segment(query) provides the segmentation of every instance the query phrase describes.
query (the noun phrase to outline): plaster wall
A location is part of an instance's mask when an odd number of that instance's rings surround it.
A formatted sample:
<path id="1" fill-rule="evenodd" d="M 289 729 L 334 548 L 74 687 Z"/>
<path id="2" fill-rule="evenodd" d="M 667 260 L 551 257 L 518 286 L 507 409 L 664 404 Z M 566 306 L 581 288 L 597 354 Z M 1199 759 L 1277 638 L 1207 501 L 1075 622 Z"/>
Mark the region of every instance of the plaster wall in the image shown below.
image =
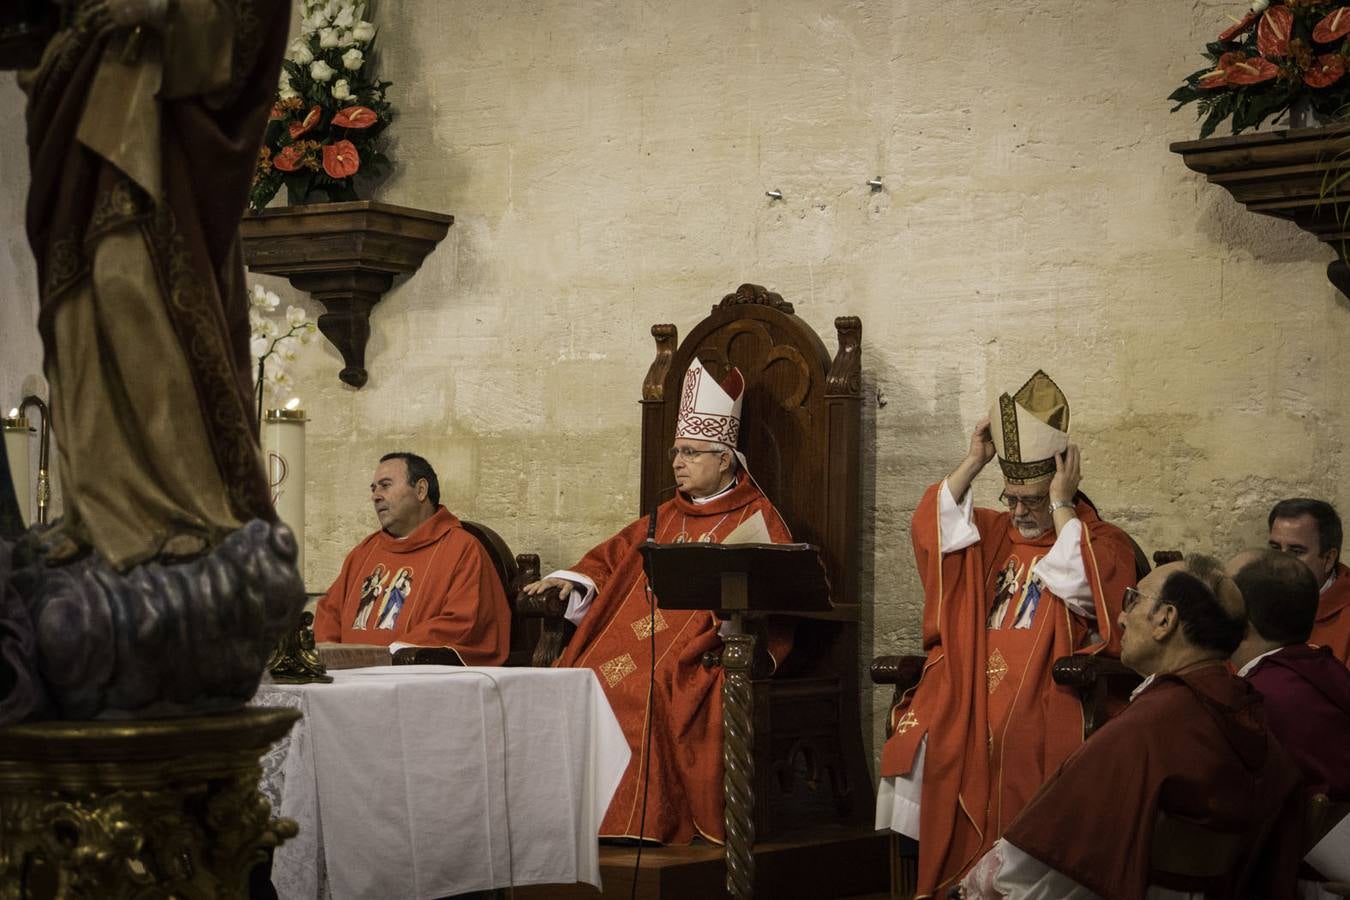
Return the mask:
<path id="1" fill-rule="evenodd" d="M 447 506 L 500 532 L 515 552 L 538 551 L 546 568 L 564 567 L 637 514 L 638 387 L 652 356 L 651 323 L 674 322 L 683 336 L 721 296 L 747 280 L 780 292 L 834 349 L 833 317 L 852 313 L 864 322 L 863 580 L 870 604 L 862 654 L 918 651 L 920 598 L 907 527 L 921 490 L 950 471 L 994 397 L 1044 367 L 1068 394 L 1084 455 L 1085 491 L 1145 547 L 1229 552 L 1262 539 L 1269 504 L 1291 494 L 1323 495 L 1350 512 L 1344 436 L 1350 307 L 1323 277 L 1330 251 L 1290 225 L 1253 216 L 1184 167 L 1167 144 L 1199 133 L 1190 111 L 1171 115 L 1164 97 L 1193 68 L 1234 4 L 1046 0 L 1042 3 L 698 0 L 667 4 L 591 0 L 407 0 L 379 8 L 379 65 L 398 115 L 388 134 L 395 169 L 374 194 L 380 200 L 455 214 L 456 225 L 413 277 L 397 283 L 373 312 L 366 388 L 338 383 L 339 355 L 325 343 L 308 348 L 295 370 L 308 417 L 306 578 L 313 591 L 327 587 L 347 549 L 375 527 L 366 485 L 381 452 L 412 448 L 437 465 Z M 31 337 L 33 276 L 21 235 L 23 141 L 14 128 L 2 133 L 4 241 L 0 242 L 0 392 L 6 397 L 39 364 Z M 9 122 L 21 121 L 21 97 L 6 75 L 0 97 Z M 321 309 L 281 280 L 259 279 L 317 316 Z M 884 696 L 876 691 L 866 734 L 879 745 Z M 977 500 L 992 504 L 1000 487 L 992 473 L 977 482 Z"/>

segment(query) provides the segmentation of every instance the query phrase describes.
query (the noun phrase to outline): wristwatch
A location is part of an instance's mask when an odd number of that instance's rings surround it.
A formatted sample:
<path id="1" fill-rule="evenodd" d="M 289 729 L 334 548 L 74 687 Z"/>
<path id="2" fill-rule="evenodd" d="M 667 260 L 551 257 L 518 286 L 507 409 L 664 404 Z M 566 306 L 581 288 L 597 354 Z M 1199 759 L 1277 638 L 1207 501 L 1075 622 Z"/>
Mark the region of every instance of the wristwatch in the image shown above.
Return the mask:
<path id="1" fill-rule="evenodd" d="M 1075 509 L 1075 504 L 1072 500 L 1068 501 L 1063 501 L 1057 500 L 1050 503 L 1049 509 L 1052 514 L 1059 509 L 1064 508 Z"/>

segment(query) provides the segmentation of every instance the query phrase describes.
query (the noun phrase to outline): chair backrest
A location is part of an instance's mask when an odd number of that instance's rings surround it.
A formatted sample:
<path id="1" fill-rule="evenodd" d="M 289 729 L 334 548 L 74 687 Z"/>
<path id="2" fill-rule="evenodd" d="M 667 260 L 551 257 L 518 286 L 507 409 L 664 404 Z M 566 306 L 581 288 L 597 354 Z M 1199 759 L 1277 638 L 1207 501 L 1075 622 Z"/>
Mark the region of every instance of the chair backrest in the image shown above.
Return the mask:
<path id="1" fill-rule="evenodd" d="M 822 551 L 834 604 L 856 608 L 859 603 L 858 565 L 861 379 L 860 354 L 861 323 L 854 316 L 835 319 L 840 348 L 832 361 L 816 331 L 795 315 L 792 305 L 763 287 L 746 284 L 717 304 L 677 347 L 675 325 L 654 325 L 657 355 L 644 379 L 640 511 L 643 515 L 674 493 L 674 479 L 666 452 L 673 442 L 683 378 L 695 355 L 719 380 L 734 366 L 740 369 L 746 381 L 739 446 L 756 481 L 783 516 L 796 540 L 816 545 Z"/>
<path id="2" fill-rule="evenodd" d="M 528 618 L 518 615 L 515 606 L 517 592 L 520 585 L 520 572 L 517 557 L 513 555 L 505 541 L 492 529 L 482 524 L 462 519 L 461 524 L 485 549 L 503 586 L 512 614 L 509 650 L 506 666 L 530 666 L 532 652 L 540 637 L 540 621 L 536 618 Z"/>

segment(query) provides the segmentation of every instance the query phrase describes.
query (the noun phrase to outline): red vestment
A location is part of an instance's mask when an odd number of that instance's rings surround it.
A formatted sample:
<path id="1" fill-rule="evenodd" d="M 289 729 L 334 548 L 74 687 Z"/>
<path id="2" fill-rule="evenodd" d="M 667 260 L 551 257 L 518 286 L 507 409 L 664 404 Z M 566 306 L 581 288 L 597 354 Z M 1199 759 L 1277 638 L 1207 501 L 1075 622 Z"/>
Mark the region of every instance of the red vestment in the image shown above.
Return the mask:
<path id="1" fill-rule="evenodd" d="M 1335 580 L 1320 596 L 1318 611 L 1309 643 L 1329 647 L 1334 656 L 1344 664 L 1350 665 L 1350 568 L 1338 562 L 1335 571 Z"/>
<path id="2" fill-rule="evenodd" d="M 601 837 L 646 837 L 665 843 L 689 843 L 696 834 L 719 843 L 723 841 L 722 668 L 702 666 L 703 653 L 720 647 L 719 622 L 712 612 L 656 609 L 654 629 L 639 546 L 646 538 L 650 521 L 644 516 L 592 550 L 570 570 L 593 580 L 597 596 L 556 665 L 573 667 L 588 666 L 596 672 L 634 753 L 600 828 Z M 759 511 L 774 543 L 790 542 L 790 533 L 770 501 L 744 474 L 731 491 L 704 504 L 695 504 L 681 492 L 658 508 L 656 539 L 660 544 L 703 540 L 720 543 L 731 531 Z M 656 661 L 651 716 L 650 778 L 647 793 L 645 825 L 640 821 L 645 730 L 654 631 Z M 780 663 L 791 648 L 790 631 L 772 628 L 767 650 Z"/>
<path id="3" fill-rule="evenodd" d="M 1328 648 L 1298 644 L 1284 647 L 1260 660 L 1246 677 L 1264 697 L 1267 723 L 1272 732 L 1303 771 L 1310 787 L 1327 791 L 1333 801 L 1350 800 L 1350 669 L 1334 657 Z"/>
<path id="4" fill-rule="evenodd" d="M 510 612 L 500 580 L 484 547 L 441 505 L 434 515 L 401 540 L 381 530 L 370 535 L 348 554 L 337 579 L 318 603 L 314 623 L 315 641 L 386 645 L 395 642 L 424 646 L 443 646 L 455 649 L 466 665 L 501 665 L 509 652 Z"/>
<path id="5" fill-rule="evenodd" d="M 1082 526 L 1082 559 L 1095 604 L 1100 641 L 1092 639 L 1093 625 L 1069 611 L 1064 602 L 1045 589 L 1027 628 L 1011 628 L 1014 616 L 1035 586 L 1026 584 L 1026 572 L 1054 546 L 1055 531 L 1027 540 L 1013 527 L 1008 512 L 975 508 L 973 517 L 981 539 L 971 546 L 945 555 L 940 552 L 939 483 L 924 493 L 912 520 L 912 537 L 925 596 L 923 635 L 927 656 L 920 685 L 891 712 L 895 731 L 882 750 L 882 776 L 909 775 L 920 740 L 929 737 L 921 791 L 918 898 L 938 894 L 957 881 L 989 848 L 1054 769 L 1082 743 L 1083 718 L 1077 693 L 1054 684 L 1050 674 L 1055 659 L 1075 653 L 1118 652 L 1117 620 L 1124 589 L 1136 583 L 1133 547 L 1123 531 L 1101 520 L 1092 506 L 1080 497 L 1075 509 Z M 1003 600 L 1008 608 L 996 623 L 986 621 Z M 1007 597 L 1008 583 L 1021 586 Z"/>
<path id="6" fill-rule="evenodd" d="M 1149 885 L 1153 831 L 1160 812 L 1211 830 L 1241 836 L 1240 867 L 1206 895 L 1215 897 L 1258 896 L 1271 900 L 1293 896 L 1299 852 L 1300 773 L 1265 725 L 1260 694 L 1221 664 L 1208 664 L 1184 672 L 1160 675 L 1064 763 L 1006 830 L 1004 840 L 1108 900 L 1140 900 Z"/>

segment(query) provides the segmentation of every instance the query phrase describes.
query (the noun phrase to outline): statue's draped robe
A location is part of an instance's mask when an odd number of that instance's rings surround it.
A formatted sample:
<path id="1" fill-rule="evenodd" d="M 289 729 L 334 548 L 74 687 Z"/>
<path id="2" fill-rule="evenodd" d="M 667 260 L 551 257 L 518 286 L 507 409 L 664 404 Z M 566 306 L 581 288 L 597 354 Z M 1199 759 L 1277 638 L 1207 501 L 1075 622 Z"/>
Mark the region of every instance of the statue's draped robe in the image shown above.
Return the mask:
<path id="1" fill-rule="evenodd" d="M 1334 581 L 1321 592 L 1318 610 L 1309 643 L 1330 648 L 1334 656 L 1344 664 L 1350 667 L 1350 568 L 1339 562 L 1334 571 Z"/>
<path id="2" fill-rule="evenodd" d="M 923 636 L 927 657 L 919 686 L 891 712 L 894 733 L 883 748 L 881 776 L 909 775 L 922 737 L 928 737 L 920 807 L 920 849 L 917 897 L 940 895 L 988 849 L 1055 768 L 1082 743 L 1083 723 L 1080 701 L 1074 691 L 1054 684 L 1050 673 L 1055 659 L 1075 653 L 1118 652 L 1117 620 L 1124 589 L 1136 582 L 1133 548 L 1123 531 L 1101 520 L 1094 508 L 1080 497 L 1075 509 L 1082 526 L 1081 555 L 1095 606 L 1097 639 L 1090 625 L 1048 591 L 1044 593 L 1028 628 L 988 628 L 985 622 L 994 604 L 999 573 L 1011 556 L 1026 571 L 1055 544 L 1054 530 L 1028 540 L 1013 527 L 1008 512 L 976 508 L 973 516 L 981 540 L 963 549 L 942 555 L 939 522 L 939 483 L 926 491 L 912 519 L 912 537 L 925 596 Z"/>
<path id="3" fill-rule="evenodd" d="M 442 505 L 434 514 L 401 540 L 382 530 L 369 535 L 348 554 L 337 578 L 317 604 L 314 631 L 315 641 L 383 645 L 394 643 L 453 648 L 466 665 L 501 666 L 510 651 L 510 612 L 502 585 L 484 546 Z"/>
<path id="4" fill-rule="evenodd" d="M 1120 714 L 1096 732 L 1049 780 L 1007 829 L 1006 841 L 1108 900 L 1132 900 L 1144 896 L 1150 877 L 1150 859 L 1155 823 L 1160 811 L 1214 831 L 1243 835 L 1239 867 L 1213 897 L 1257 896 L 1274 900 L 1292 897 L 1300 851 L 1299 770 L 1265 725 L 1260 694 L 1220 663 L 1156 677 Z"/>
<path id="5" fill-rule="evenodd" d="M 644 827 L 641 818 L 649 677 L 652 659 L 652 612 L 639 547 L 647 537 L 649 518 L 643 517 L 592 550 L 570 570 L 593 580 L 597 596 L 557 664 L 561 666 L 588 666 L 596 672 L 634 753 L 602 824 L 599 834 L 609 837 L 644 837 L 666 843 L 689 843 L 696 834 L 717 842 L 723 841 L 722 667 L 704 668 L 703 653 L 721 647 L 718 619 L 710 612 L 655 609 L 655 680 L 652 694 L 650 772 Z M 673 544 L 682 533 L 692 542 L 705 535 L 717 543 L 757 512 L 761 513 L 773 543 L 790 542 L 790 533 L 773 506 L 751 480 L 742 476 L 733 490 L 699 506 L 680 493 L 658 509 L 656 541 Z M 790 628 L 769 628 L 768 651 L 780 663 L 792 646 Z"/>
<path id="6" fill-rule="evenodd" d="M 162 31 L 145 28 L 135 36 L 100 19 L 93 4 L 74 4 L 69 26 L 52 38 L 39 68 L 24 74 L 31 176 L 26 225 L 38 268 L 41 331 L 64 499 L 63 533 L 78 545 L 92 545 L 118 569 L 152 558 L 194 555 L 253 518 L 273 519 L 251 402 L 248 309 L 237 228 L 246 200 L 288 33 L 289 4 L 259 0 L 177 0 Z"/>

